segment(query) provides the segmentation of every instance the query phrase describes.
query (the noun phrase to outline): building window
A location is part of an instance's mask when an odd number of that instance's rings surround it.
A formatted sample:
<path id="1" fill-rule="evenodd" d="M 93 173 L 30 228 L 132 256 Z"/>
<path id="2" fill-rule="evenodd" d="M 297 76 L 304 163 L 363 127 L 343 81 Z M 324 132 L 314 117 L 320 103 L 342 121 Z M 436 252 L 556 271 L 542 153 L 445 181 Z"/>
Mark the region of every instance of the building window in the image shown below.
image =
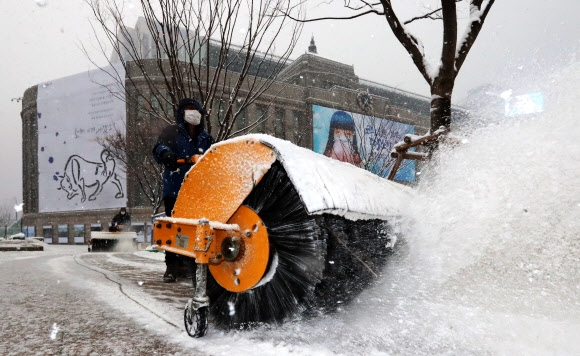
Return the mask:
<path id="1" fill-rule="evenodd" d="M 23 229 L 23 233 L 24 233 L 26 237 L 35 237 L 35 227 L 33 226 L 25 226 Z"/>
<path id="2" fill-rule="evenodd" d="M 145 225 L 145 229 L 144 233 L 145 237 L 145 242 L 149 242 L 149 243 L 153 244 L 153 220 L 155 219 L 152 219 L 152 222 Z"/>
<path id="3" fill-rule="evenodd" d="M 47 225 L 43 226 L 43 232 L 44 242 L 49 244 L 53 242 L 53 229 L 51 225 Z"/>
<path id="4" fill-rule="evenodd" d="M 275 112 L 274 133 L 275 137 L 277 137 L 283 139 L 285 138 L 285 110 L 281 108 L 277 108 Z"/>
<path id="5" fill-rule="evenodd" d="M 84 244 L 85 240 L 84 241 L 85 231 L 84 225 L 74 225 L 74 243 L 77 244 Z"/>
<path id="6" fill-rule="evenodd" d="M 136 223 L 132 223 L 131 226 L 131 231 L 134 231 L 137 235 L 137 241 L 140 242 L 145 242 L 145 223 L 143 222 L 138 222 Z"/>
<path id="7" fill-rule="evenodd" d="M 67 244 L 68 242 L 68 225 L 58 225 L 58 243 L 61 244 Z"/>

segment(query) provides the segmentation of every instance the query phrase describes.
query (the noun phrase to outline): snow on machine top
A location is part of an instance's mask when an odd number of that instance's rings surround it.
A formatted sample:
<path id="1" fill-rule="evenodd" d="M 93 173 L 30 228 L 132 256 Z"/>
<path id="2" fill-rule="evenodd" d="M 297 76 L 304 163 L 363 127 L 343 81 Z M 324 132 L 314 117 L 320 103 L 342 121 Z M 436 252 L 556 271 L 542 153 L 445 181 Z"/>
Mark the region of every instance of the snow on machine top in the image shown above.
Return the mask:
<path id="1" fill-rule="evenodd" d="M 254 139 L 272 148 L 277 154 L 292 183 L 297 190 L 303 203 L 309 214 L 330 214 L 342 216 L 349 220 L 370 219 L 380 219 L 385 220 L 394 216 L 400 216 L 404 207 L 413 195 L 413 190 L 400 184 L 389 181 L 363 169 L 350 164 L 338 161 L 304 148 L 295 145 L 288 141 L 263 134 L 252 134 L 216 143 L 214 147 L 241 140 Z M 267 171 L 270 167 L 261 167 Z"/>

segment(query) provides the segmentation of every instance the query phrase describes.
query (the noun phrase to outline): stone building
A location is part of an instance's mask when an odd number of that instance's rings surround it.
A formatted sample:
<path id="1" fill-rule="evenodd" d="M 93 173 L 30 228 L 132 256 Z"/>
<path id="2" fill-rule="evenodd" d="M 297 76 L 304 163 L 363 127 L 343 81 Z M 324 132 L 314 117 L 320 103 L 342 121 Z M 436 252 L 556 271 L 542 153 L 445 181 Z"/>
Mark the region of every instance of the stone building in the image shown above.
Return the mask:
<path id="1" fill-rule="evenodd" d="M 263 94 L 238 118 L 233 136 L 249 133 L 266 133 L 292 142 L 305 148 L 314 149 L 315 143 L 314 111 L 319 109 L 340 110 L 355 114 L 364 114 L 408 125 L 416 135 L 425 133 L 429 126 L 430 99 L 425 97 L 359 78 L 356 74 L 353 67 L 318 55 L 313 38 L 309 51 L 290 62 L 279 72 L 273 85 Z M 23 189 L 24 215 L 22 221 L 23 231 L 29 235 L 44 236 L 48 243 L 86 243 L 92 230 L 105 229 L 118 208 L 85 209 L 81 206 L 73 210 L 49 211 L 41 208 L 45 194 L 39 185 L 39 154 L 45 147 L 39 147 L 39 126 L 40 116 L 37 109 L 39 88 L 40 84 L 26 90 L 22 99 L 23 171 Z M 128 175 L 126 186 L 126 205 L 132 216 L 133 227 L 145 241 L 149 240 L 152 210 L 139 193 L 139 188 Z M 153 118 L 127 105 L 125 109 L 127 129 L 135 124 L 152 125 Z M 125 89 L 127 97 L 144 85 L 143 78 L 129 70 L 126 74 Z M 211 120 L 216 121 L 218 115 L 212 115 Z M 174 108 L 162 108 L 169 113 Z M 148 150 L 144 155 L 150 155 Z"/>

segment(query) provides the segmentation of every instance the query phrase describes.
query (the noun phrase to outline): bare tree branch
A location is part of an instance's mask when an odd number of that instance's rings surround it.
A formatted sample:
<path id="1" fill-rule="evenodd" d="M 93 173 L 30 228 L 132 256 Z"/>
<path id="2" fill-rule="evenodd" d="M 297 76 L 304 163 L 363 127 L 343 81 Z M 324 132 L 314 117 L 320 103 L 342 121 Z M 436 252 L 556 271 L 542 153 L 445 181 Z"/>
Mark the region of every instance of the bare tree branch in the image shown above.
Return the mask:
<path id="1" fill-rule="evenodd" d="M 441 20 L 443 18 L 442 15 L 438 14 L 442 9 L 441 7 L 437 9 L 429 12 L 423 15 L 417 16 L 410 19 L 404 22 L 405 25 L 409 24 L 415 21 L 425 19 L 437 20 Z M 456 2 L 460 2 L 464 0 L 455 0 Z"/>
<path id="2" fill-rule="evenodd" d="M 16 202 L 16 197 L 14 200 L 10 199 L 4 200 L 0 202 L 0 225 L 1 229 L 0 236 L 4 236 L 4 227 L 13 224 L 16 220 L 15 210 L 14 206 Z"/>
<path id="3" fill-rule="evenodd" d="M 361 167 L 382 177 L 386 177 L 391 170 L 396 160 L 391 157 L 390 153 L 394 145 L 400 137 L 407 133 L 404 126 L 399 123 L 396 116 L 391 115 L 387 112 L 379 118 L 367 115 L 363 115 L 360 119 L 356 121 L 355 127 L 356 135 L 362 141 L 358 143 L 359 152 L 363 159 Z M 410 164 L 410 162 L 406 162 L 404 166 Z"/>
<path id="4" fill-rule="evenodd" d="M 421 41 L 409 32 L 399 20 L 392 7 L 390 0 L 381 0 L 385 15 L 385 17 L 392 31 L 395 36 L 411 56 L 414 64 L 430 86 L 432 83 L 432 79 L 428 72 L 425 60 L 424 49 Z"/>
<path id="5" fill-rule="evenodd" d="M 374 9 L 373 10 L 369 10 L 356 14 L 348 16 L 331 16 L 314 18 L 306 19 L 302 19 L 296 18 L 289 14 L 283 14 L 287 17 L 295 21 L 304 23 L 320 21 L 327 20 L 345 20 L 354 19 L 370 14 L 385 15 L 385 13 Z"/>
<path id="6" fill-rule="evenodd" d="M 325 20 L 339 20 L 357 18 L 371 13 L 384 15 L 392 31 L 395 36 L 412 58 L 413 62 L 430 87 L 431 99 L 430 115 L 431 119 L 430 127 L 431 132 L 435 132 L 443 126 L 446 130 L 450 130 L 451 120 L 451 100 L 456 77 L 464 62 L 466 57 L 474 43 L 495 0 L 470 0 L 470 23 L 464 37 L 458 42 L 457 33 L 457 3 L 462 0 L 441 0 L 441 8 L 434 10 L 401 23 L 395 13 L 390 0 L 380 0 L 383 12 L 373 7 L 379 4 L 370 3 L 365 0 L 359 0 L 360 6 L 352 6 L 349 0 L 346 0 L 344 7 L 357 13 L 350 16 L 336 17 L 324 17 L 301 20 L 305 22 L 309 22 Z M 443 34 L 442 49 L 438 67 L 433 71 L 429 68 L 421 41 L 409 32 L 404 26 L 417 20 L 429 18 L 443 19 Z M 391 172 L 388 176 L 394 176 L 396 169 L 394 167 L 395 172 Z M 395 166 L 399 166 L 400 158 Z M 367 11 L 360 12 L 363 8 Z"/>
<path id="7" fill-rule="evenodd" d="M 455 58 L 455 54 L 457 39 L 457 23 L 456 0 L 441 0 L 442 5 L 443 29 L 443 39 L 441 59 L 440 72 L 441 75 L 452 72 Z"/>
<path id="8" fill-rule="evenodd" d="M 110 152 L 116 161 L 120 163 L 119 166 L 133 182 L 137 184 L 139 188 L 138 194 L 143 194 L 145 198 L 156 214 L 162 202 L 162 182 L 160 178 L 162 173 L 162 168 L 154 160 L 152 156 L 149 152 L 155 139 L 146 125 L 129 128 L 127 135 L 119 128 L 115 126 L 115 132 L 110 135 L 98 139 L 99 144 Z"/>
<path id="9" fill-rule="evenodd" d="M 464 62 L 466 57 L 473 45 L 493 4 L 495 0 L 489 0 L 483 10 L 481 8 L 484 0 L 472 0 L 470 3 L 470 24 L 467 30 L 467 34 L 459 45 L 456 55 L 455 64 L 455 75 L 456 77 Z"/>
<path id="10" fill-rule="evenodd" d="M 138 1 L 144 17 L 139 19 L 137 26 L 125 23 L 121 0 L 85 0 L 92 9 L 94 20 L 92 24 L 97 40 L 97 46 L 105 56 L 110 48 L 114 55 L 107 59 L 109 65 L 114 65 L 117 60 L 125 70 L 126 75 L 112 73 L 119 86 L 127 89 L 122 99 L 126 101 L 127 107 L 134 115 L 155 119 L 168 123 L 173 123 L 173 112 L 180 99 L 187 97 L 197 98 L 209 113 L 204 119 L 207 129 L 219 141 L 239 133 L 235 128 L 236 119 L 265 92 L 272 86 L 279 71 L 283 69 L 298 40 L 303 25 L 287 18 L 274 16 L 281 12 L 292 14 L 297 19 L 301 19 L 301 5 L 282 0 L 147 0 Z M 125 153 L 128 177 L 133 177 L 153 206 L 158 202 L 153 192 L 160 193 L 151 178 L 160 179 L 157 173 L 147 176 L 130 165 L 141 166 L 143 152 L 150 156 L 148 147 L 143 143 L 141 152 L 132 152 L 129 144 L 122 145 L 123 140 L 140 140 L 147 142 L 146 134 L 152 121 L 144 125 L 144 133 L 127 128 L 126 135 L 116 135 L 102 142 L 103 146 L 115 152 L 120 160 Z M 280 54 L 274 53 L 276 41 L 285 41 Z M 241 28 L 247 29 L 238 46 L 234 45 Z M 158 167 L 154 162 L 142 162 L 153 166 Z M 249 125 L 257 125 L 258 119 Z M 105 34 L 97 37 L 97 32 Z"/>

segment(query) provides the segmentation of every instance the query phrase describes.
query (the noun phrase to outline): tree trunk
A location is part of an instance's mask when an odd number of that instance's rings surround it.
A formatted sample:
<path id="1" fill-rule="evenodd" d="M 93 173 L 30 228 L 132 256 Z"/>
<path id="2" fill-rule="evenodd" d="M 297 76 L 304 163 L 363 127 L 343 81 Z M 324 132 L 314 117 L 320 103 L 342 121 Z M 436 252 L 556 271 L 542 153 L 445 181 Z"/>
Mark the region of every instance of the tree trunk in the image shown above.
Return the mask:
<path id="1" fill-rule="evenodd" d="M 455 78 L 455 70 L 454 66 L 456 53 L 457 35 L 457 19 L 456 0 L 441 0 L 442 7 L 443 29 L 443 42 L 440 65 L 438 74 L 433 80 L 431 87 L 431 108 L 430 112 L 431 122 L 431 133 L 433 133 L 442 126 L 450 129 L 451 119 L 451 99 Z"/>
<path id="2" fill-rule="evenodd" d="M 446 128 L 450 128 L 451 120 L 451 98 L 449 97 L 434 96 L 431 101 L 430 120 L 431 118 L 431 132 L 433 132 L 440 128 L 441 126 L 445 126 Z"/>
<path id="3" fill-rule="evenodd" d="M 451 73 L 440 72 L 440 75 L 435 79 L 433 84 L 431 87 L 431 107 L 430 112 L 431 126 L 430 128 L 432 133 L 443 126 L 450 129 L 451 119 L 451 101 L 454 84 L 454 79 Z"/>

